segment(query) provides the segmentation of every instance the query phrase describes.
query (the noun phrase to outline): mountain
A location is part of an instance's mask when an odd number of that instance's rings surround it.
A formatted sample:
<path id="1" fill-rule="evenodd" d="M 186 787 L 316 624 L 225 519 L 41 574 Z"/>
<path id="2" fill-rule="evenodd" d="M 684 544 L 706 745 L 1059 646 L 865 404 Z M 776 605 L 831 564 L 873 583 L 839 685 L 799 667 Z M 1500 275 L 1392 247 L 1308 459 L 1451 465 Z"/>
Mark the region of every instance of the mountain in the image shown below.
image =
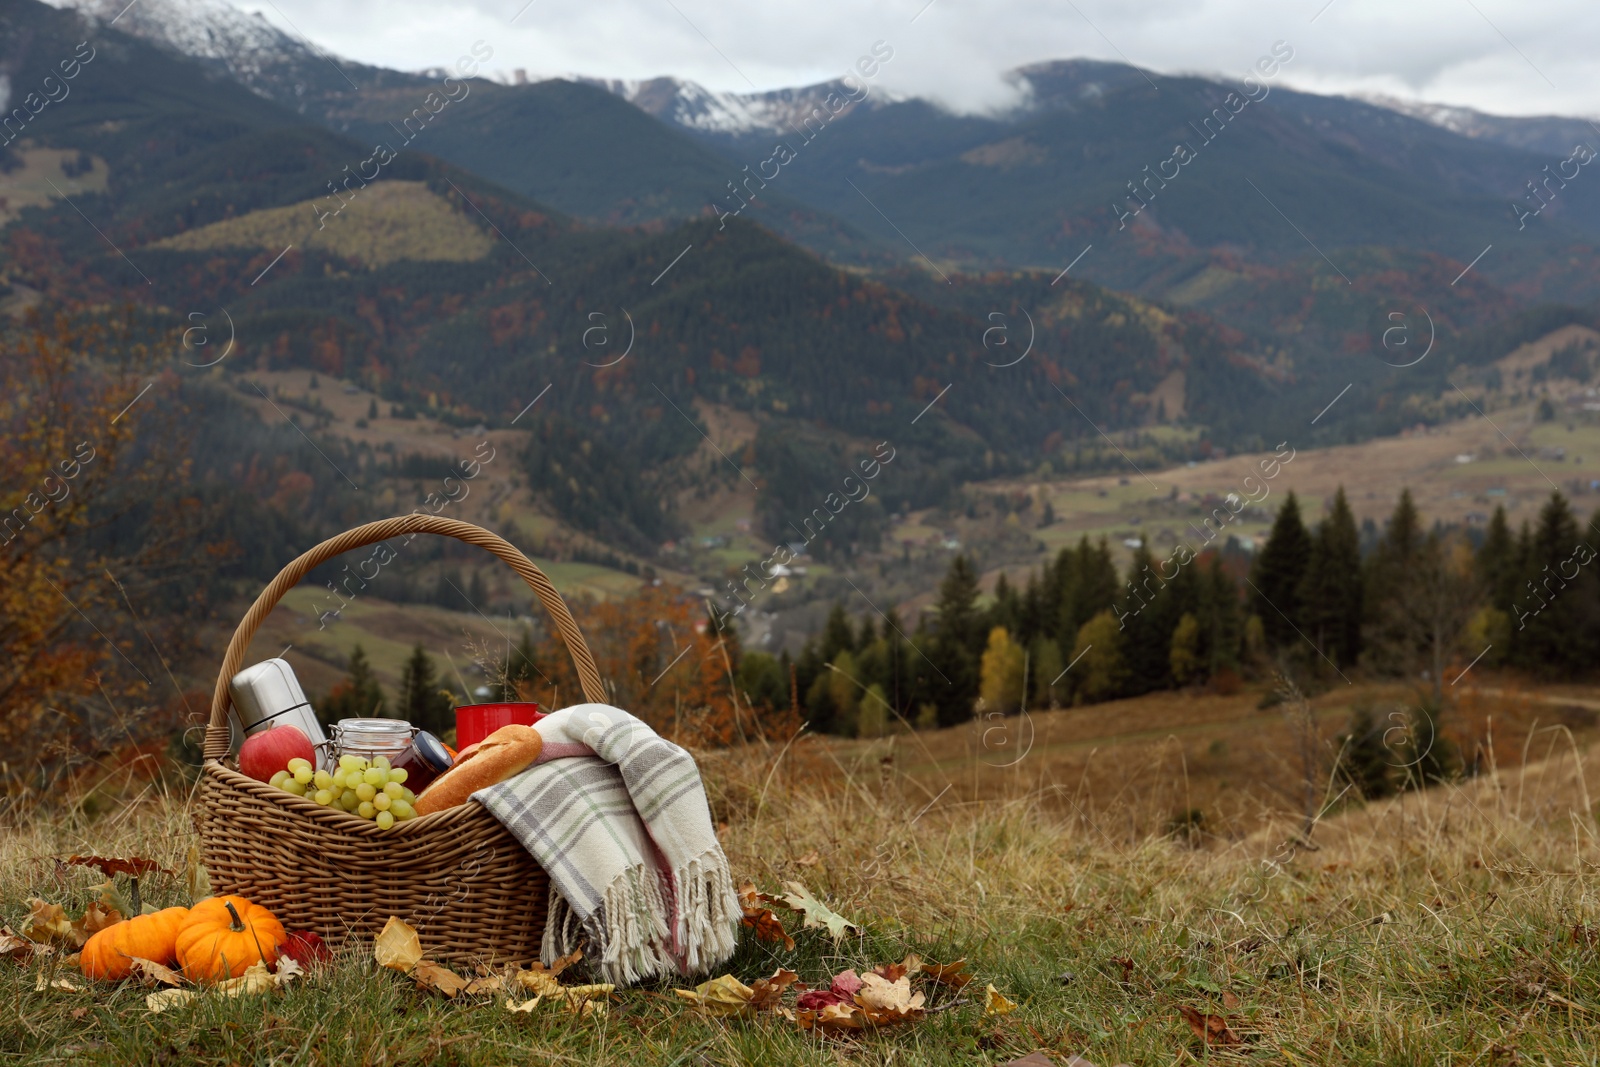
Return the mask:
<path id="1" fill-rule="evenodd" d="M 1381 95 L 1372 95 L 1365 98 L 1371 103 L 1441 127 L 1466 137 L 1494 142 L 1512 147 L 1565 158 L 1577 144 L 1588 144 L 1600 150 L 1600 131 L 1590 119 L 1555 116 L 1503 116 L 1484 113 L 1469 108 L 1417 101 L 1408 101 Z"/>

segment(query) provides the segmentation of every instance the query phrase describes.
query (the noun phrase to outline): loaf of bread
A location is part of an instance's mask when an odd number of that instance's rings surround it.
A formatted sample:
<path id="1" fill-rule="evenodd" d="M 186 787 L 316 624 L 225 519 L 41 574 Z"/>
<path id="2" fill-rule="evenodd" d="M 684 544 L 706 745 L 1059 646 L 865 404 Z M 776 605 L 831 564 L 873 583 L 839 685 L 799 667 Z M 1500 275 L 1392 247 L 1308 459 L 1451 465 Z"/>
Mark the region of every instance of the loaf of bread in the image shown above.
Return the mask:
<path id="1" fill-rule="evenodd" d="M 536 730 L 526 725 L 511 724 L 494 731 L 477 744 L 462 750 L 451 768 L 435 780 L 418 796 L 414 806 L 418 815 L 426 815 L 465 803 L 472 793 L 505 780 L 524 770 L 537 760 L 542 750 L 542 738 Z"/>

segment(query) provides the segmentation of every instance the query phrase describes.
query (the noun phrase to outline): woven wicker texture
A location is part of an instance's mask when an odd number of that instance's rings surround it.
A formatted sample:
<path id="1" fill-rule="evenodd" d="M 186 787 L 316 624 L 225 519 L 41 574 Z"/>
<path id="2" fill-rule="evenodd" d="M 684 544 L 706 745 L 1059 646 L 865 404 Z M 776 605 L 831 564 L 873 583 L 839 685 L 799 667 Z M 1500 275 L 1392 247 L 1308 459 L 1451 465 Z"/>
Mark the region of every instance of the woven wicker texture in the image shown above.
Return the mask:
<path id="1" fill-rule="evenodd" d="M 288 930 L 312 930 L 334 945 L 351 936 L 373 938 L 392 914 L 415 925 L 430 959 L 460 963 L 475 961 L 526 962 L 538 959 L 549 883 L 544 873 L 509 832 L 476 802 L 401 823 L 387 831 L 349 813 L 325 808 L 227 768 L 220 762 L 229 749 L 229 680 L 239 670 L 253 636 L 284 594 L 313 568 L 344 552 L 406 534 L 429 533 L 449 536 L 487 549 L 515 570 L 536 593 L 574 659 L 586 700 L 604 702 L 606 693 L 586 643 L 559 593 L 533 562 L 498 535 L 458 520 L 414 514 L 363 525 L 315 546 L 285 567 L 252 604 L 231 640 L 219 674 L 204 743 L 205 766 L 195 822 L 214 892 L 240 895 L 272 910 Z"/>

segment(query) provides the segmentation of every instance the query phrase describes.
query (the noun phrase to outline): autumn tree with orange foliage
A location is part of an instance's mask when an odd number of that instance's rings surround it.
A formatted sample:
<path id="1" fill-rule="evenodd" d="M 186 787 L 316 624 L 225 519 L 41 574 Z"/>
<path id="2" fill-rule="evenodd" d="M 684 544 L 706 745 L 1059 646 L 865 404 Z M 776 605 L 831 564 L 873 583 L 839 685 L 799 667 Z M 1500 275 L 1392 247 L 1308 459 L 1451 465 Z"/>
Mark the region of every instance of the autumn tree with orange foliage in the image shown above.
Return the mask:
<path id="1" fill-rule="evenodd" d="M 66 753 L 93 747 L 91 736 L 121 731 L 129 744 L 137 743 L 129 720 L 159 697 L 151 690 L 168 662 L 151 648 L 171 630 L 133 612 L 176 559 L 187 504 L 173 489 L 187 481 L 187 462 L 179 454 L 170 395 L 163 401 L 163 379 L 152 380 L 153 357 L 132 318 L 81 321 L 63 314 L 44 322 L 36 316 L 0 334 L 0 619 L 0 743 L 7 755 L 0 779 L 9 790 L 44 762 L 60 765 Z M 132 403 L 148 383 L 157 395 Z"/>
<path id="2" fill-rule="evenodd" d="M 669 586 L 645 585 L 629 597 L 604 601 L 580 600 L 571 605 L 608 689 L 607 701 L 642 718 L 663 735 L 689 747 L 716 747 L 745 742 L 788 740 L 801 724 L 792 708 L 755 708 L 737 690 L 734 681 L 741 655 L 736 638 L 729 632 L 719 633 L 709 621 L 703 603 Z M 563 640 L 552 630 L 536 644 L 528 679 L 517 684 L 522 697 L 556 708 L 583 701 L 580 685 Z"/>

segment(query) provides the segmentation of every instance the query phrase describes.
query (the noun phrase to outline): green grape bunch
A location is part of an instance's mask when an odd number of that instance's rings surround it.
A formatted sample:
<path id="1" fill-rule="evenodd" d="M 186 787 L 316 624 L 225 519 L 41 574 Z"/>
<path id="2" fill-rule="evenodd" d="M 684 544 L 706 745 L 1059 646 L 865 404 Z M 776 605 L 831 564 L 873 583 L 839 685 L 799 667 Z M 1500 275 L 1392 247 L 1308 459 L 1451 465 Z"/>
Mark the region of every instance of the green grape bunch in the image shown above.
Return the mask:
<path id="1" fill-rule="evenodd" d="M 414 792 L 405 786 L 407 771 L 402 768 L 392 768 L 387 757 L 378 756 L 371 759 L 348 754 L 341 756 L 335 771 L 315 770 L 309 761 L 299 758 L 289 761 L 288 768 L 273 775 L 269 784 L 298 796 L 304 796 L 325 807 L 333 807 L 374 822 L 383 830 L 416 817 Z"/>

